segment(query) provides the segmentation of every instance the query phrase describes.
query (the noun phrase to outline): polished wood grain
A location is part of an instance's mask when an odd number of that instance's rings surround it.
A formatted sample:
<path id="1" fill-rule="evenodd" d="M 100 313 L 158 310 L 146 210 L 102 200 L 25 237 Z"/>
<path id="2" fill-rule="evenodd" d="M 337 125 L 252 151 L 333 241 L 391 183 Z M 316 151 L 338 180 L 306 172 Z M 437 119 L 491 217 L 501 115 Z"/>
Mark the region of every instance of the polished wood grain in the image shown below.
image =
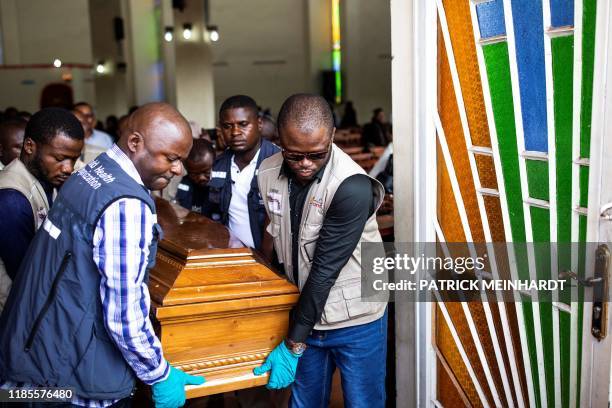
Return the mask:
<path id="1" fill-rule="evenodd" d="M 149 289 L 152 301 L 152 316 L 166 359 L 174 366 L 192 374 L 204 375 L 208 381 L 203 385 L 186 387 L 187 397 L 192 398 L 267 384 L 267 376 L 255 377 L 251 370 L 262 363 L 267 355 L 285 336 L 288 328 L 289 312 L 298 299 L 298 289 L 273 270 L 255 251 L 245 247 L 226 227 L 161 199 L 156 200 L 158 220 L 164 231 L 164 236 L 158 247 L 156 263 L 150 274 Z"/>

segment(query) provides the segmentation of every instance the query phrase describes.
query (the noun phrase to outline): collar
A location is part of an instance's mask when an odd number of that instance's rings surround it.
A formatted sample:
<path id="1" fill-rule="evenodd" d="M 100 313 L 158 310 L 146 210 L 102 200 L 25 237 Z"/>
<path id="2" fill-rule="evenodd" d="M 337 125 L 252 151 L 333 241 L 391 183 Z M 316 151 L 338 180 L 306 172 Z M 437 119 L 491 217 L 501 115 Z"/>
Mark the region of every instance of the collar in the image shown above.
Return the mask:
<path id="1" fill-rule="evenodd" d="M 119 147 L 116 143 L 111 148 L 106 151 L 106 154 L 113 160 L 133 179 L 140 185 L 145 186 L 141 178 L 133 163 L 123 151 Z"/>
<path id="2" fill-rule="evenodd" d="M 257 163 L 261 150 L 261 146 L 260 146 L 253 158 L 245 168 L 252 165 L 257 165 Z M 236 154 L 232 154 L 231 159 L 231 164 L 232 168 L 234 165 L 237 169 L 239 167 L 235 161 Z"/>

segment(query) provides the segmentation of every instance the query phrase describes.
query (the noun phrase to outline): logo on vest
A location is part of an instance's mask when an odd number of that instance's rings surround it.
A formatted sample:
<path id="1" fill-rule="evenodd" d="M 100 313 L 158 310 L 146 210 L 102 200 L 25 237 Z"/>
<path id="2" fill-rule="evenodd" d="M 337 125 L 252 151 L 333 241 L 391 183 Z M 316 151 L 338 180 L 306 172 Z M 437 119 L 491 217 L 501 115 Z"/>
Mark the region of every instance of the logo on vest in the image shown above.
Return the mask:
<path id="1" fill-rule="evenodd" d="M 319 211 L 318 212 L 322 214 L 323 210 L 323 200 L 322 198 L 316 199 L 314 196 L 310 198 L 309 204 L 310 206 L 315 208 Z"/>
<path id="2" fill-rule="evenodd" d="M 42 207 L 38 209 L 36 213 L 36 229 L 37 229 L 42 225 L 45 220 L 47 216 L 47 209 L 43 207 Z"/>
<path id="3" fill-rule="evenodd" d="M 95 190 L 102 186 L 101 182 L 108 184 L 114 182 L 115 178 L 112 174 L 107 172 L 100 164 L 98 160 L 93 160 L 84 168 L 80 170 L 77 174 L 89 185 Z"/>
<path id="4" fill-rule="evenodd" d="M 267 193 L 268 203 L 268 208 L 271 213 L 277 215 L 282 215 L 281 200 L 282 197 L 281 194 L 275 191 L 271 191 Z"/>

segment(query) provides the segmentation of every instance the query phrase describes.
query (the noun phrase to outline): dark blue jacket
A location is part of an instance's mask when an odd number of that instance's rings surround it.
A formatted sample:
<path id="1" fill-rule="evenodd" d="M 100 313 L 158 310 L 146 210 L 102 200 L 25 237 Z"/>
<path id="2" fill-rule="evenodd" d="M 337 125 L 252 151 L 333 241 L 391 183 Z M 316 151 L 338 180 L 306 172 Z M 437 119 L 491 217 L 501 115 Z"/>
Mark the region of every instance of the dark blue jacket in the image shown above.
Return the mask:
<path id="1" fill-rule="evenodd" d="M 44 224 L 35 236 L 14 282 L 0 322 L 0 379 L 44 386 L 73 387 L 77 396 L 92 399 L 120 399 L 131 394 L 135 381 L 135 375 L 106 330 L 99 291 L 101 277 L 93 258 L 93 236 L 98 220 L 106 208 L 118 199 L 128 197 L 142 200 L 155 213 L 155 205 L 147 190 L 135 181 L 113 160 L 104 153 L 66 181 L 55 201 Z M 153 234 L 154 238 L 150 247 L 149 268 L 154 264 L 160 229 L 156 224 Z"/>
<path id="2" fill-rule="evenodd" d="M 234 153 L 231 149 L 227 149 L 214 161 L 212 177 L 209 183 L 209 196 L 210 208 L 203 214 L 228 226 L 229 218 L 229 209 L 232 192 L 231 167 L 232 158 Z M 250 227 L 256 249 L 261 249 L 261 244 L 266 213 L 263 201 L 259 191 L 257 180 L 257 173 L 261 163 L 264 159 L 271 156 L 280 151 L 280 148 L 272 143 L 262 138 L 260 150 L 256 166 L 256 171 L 251 183 L 251 188 L 247 197 Z"/>
<path id="3" fill-rule="evenodd" d="M 183 177 L 180 183 L 178 184 L 175 199 L 180 205 L 188 210 L 204 214 L 207 214 L 211 212 L 209 200 L 208 201 L 209 190 L 208 186 L 201 187 L 192 181 L 188 175 Z"/>

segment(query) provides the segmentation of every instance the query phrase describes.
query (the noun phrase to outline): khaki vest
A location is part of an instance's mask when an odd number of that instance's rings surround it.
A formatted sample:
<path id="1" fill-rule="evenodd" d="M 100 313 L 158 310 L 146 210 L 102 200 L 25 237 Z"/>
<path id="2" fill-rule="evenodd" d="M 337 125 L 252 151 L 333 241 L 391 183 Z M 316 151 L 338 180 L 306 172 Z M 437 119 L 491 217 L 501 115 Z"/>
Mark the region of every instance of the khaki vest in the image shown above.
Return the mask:
<path id="1" fill-rule="evenodd" d="M 21 160 L 15 159 L 0 172 L 0 189 L 13 189 L 18 191 L 23 194 L 32 206 L 35 231 L 41 226 L 47 215 L 49 208 L 47 197 L 41 184 L 27 169 Z M 12 282 L 1 259 L 0 260 L 0 313 L 3 310 Z"/>
<path id="2" fill-rule="evenodd" d="M 288 179 L 280 173 L 283 162 L 282 153 L 278 153 L 263 161 L 259 170 L 258 179 L 259 186 L 270 221 L 266 231 L 273 237 L 275 250 L 279 259 L 284 265 L 287 276 L 301 291 L 309 275 L 318 238 L 326 213 L 339 186 L 347 178 L 356 174 L 368 175 L 349 156 L 336 146 L 332 144 L 332 153 L 324 171 L 320 182 L 312 183 L 303 209 L 298 242 L 299 282 L 293 282 L 292 249 L 290 210 L 288 187 Z M 358 245 L 339 275 L 329 294 L 320 322 L 314 326 L 318 330 L 326 330 L 354 326 L 371 322 L 383 316 L 387 302 L 361 302 L 361 242 L 382 242 L 374 213 L 367 221 Z M 376 210 L 381 205 L 384 197 L 384 188 L 377 180 L 372 179 L 376 200 Z"/>

